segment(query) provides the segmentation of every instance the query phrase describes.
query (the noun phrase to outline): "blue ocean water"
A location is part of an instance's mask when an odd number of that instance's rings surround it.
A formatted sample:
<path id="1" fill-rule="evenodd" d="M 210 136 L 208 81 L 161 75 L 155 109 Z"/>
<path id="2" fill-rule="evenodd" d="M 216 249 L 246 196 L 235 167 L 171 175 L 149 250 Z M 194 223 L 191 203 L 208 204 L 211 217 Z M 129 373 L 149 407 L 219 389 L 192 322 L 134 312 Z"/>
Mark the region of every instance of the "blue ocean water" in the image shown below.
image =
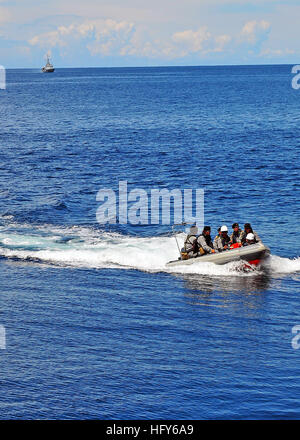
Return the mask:
<path id="1" fill-rule="evenodd" d="M 1 373 L 0 419 L 298 419 L 300 399 L 299 367 L 300 351 L 292 347 L 292 327 L 300 324 L 299 303 L 300 260 L 299 255 L 299 128 L 300 92 L 291 87 L 291 66 L 229 66 L 211 67 L 80 69 L 58 69 L 52 74 L 43 74 L 37 70 L 8 70 L 7 89 L 0 91 L 1 130 L 0 135 L 0 324 L 6 331 L 6 348 L 0 350 Z M 188 271 L 166 269 L 165 262 L 178 257 L 175 236 L 167 225 L 97 224 L 97 194 L 100 188 L 111 188 L 117 192 L 119 181 L 128 181 L 128 189 L 203 188 L 205 192 L 205 223 L 211 225 L 214 233 L 221 224 L 250 222 L 271 250 L 271 256 L 263 268 L 251 273 L 244 273 L 233 266 L 197 265 Z M 179 232 L 176 237 L 181 243 L 184 235 Z"/>

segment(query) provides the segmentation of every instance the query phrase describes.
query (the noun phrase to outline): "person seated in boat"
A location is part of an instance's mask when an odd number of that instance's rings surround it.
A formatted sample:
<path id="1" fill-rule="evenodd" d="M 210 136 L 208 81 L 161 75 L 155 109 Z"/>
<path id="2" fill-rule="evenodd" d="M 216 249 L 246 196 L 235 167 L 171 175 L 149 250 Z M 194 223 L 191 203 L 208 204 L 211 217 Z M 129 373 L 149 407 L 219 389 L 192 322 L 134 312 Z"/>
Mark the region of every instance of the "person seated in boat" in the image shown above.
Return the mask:
<path id="1" fill-rule="evenodd" d="M 214 241 L 217 237 L 221 236 L 221 227 L 219 227 L 217 231 L 218 233 L 215 238 Z"/>
<path id="2" fill-rule="evenodd" d="M 219 237 L 221 236 L 221 227 L 220 227 L 217 229 L 218 233 L 215 237 L 213 241 L 213 245 L 215 242 L 218 238 Z"/>
<path id="3" fill-rule="evenodd" d="M 230 240 L 231 244 L 240 243 L 242 242 L 243 231 L 239 228 L 239 224 L 237 223 L 233 223 L 232 227 L 233 231 L 231 235 L 230 236 Z"/>
<path id="4" fill-rule="evenodd" d="M 214 246 L 215 251 L 220 252 L 229 249 L 230 245 L 230 238 L 228 235 L 228 229 L 226 225 L 223 225 L 220 230 L 220 235 L 216 236 L 213 243 L 213 248 Z"/>
<path id="5" fill-rule="evenodd" d="M 246 236 L 250 233 L 254 234 L 254 235 L 256 242 L 262 242 L 262 241 L 257 233 L 258 232 L 253 231 L 253 230 L 250 223 L 245 223 L 244 228 L 244 230 L 242 234 L 241 241 L 243 245 L 246 241 Z"/>
<path id="6" fill-rule="evenodd" d="M 186 253 L 188 258 L 192 258 L 197 256 L 198 254 L 198 246 L 197 242 L 198 230 L 197 226 L 191 226 L 190 229 L 189 233 L 186 238 L 185 240 L 183 250 L 182 248 L 182 253 Z"/>
<path id="7" fill-rule="evenodd" d="M 211 227 L 209 226 L 204 226 L 202 233 L 197 239 L 198 244 L 199 248 L 198 254 L 201 255 L 209 254 L 211 253 L 215 253 L 215 251 L 213 247 L 213 244 L 210 233 L 211 233 Z"/>
<path id="8" fill-rule="evenodd" d="M 251 245 L 257 243 L 257 241 L 256 241 L 254 233 L 251 233 L 251 232 L 247 234 L 245 242 L 244 241 L 243 246 L 246 246 Z"/>

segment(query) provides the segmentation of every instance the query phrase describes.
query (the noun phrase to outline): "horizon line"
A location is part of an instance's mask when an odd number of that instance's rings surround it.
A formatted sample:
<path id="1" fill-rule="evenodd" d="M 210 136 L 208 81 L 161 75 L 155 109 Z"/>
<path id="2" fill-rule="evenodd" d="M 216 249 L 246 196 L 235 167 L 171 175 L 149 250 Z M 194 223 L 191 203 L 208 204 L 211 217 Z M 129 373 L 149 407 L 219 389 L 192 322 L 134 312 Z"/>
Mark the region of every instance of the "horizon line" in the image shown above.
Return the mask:
<path id="1" fill-rule="evenodd" d="M 59 66 L 61 67 L 55 67 L 55 70 L 62 69 L 110 69 L 141 68 L 177 68 L 196 67 L 194 68 L 203 67 L 249 67 L 254 66 L 252 67 L 259 66 L 292 66 L 296 65 L 300 63 L 271 63 L 249 64 L 242 64 L 236 63 L 238 64 L 214 64 L 192 65 L 156 65 L 146 66 L 148 65 L 140 66 L 133 66 L 135 65 L 129 66 L 79 66 L 65 67 Z M 25 69 L 32 70 L 37 70 L 35 69 L 41 70 L 41 67 L 7 67 L 3 66 L 7 70 L 16 70 L 20 69 L 25 70 Z"/>

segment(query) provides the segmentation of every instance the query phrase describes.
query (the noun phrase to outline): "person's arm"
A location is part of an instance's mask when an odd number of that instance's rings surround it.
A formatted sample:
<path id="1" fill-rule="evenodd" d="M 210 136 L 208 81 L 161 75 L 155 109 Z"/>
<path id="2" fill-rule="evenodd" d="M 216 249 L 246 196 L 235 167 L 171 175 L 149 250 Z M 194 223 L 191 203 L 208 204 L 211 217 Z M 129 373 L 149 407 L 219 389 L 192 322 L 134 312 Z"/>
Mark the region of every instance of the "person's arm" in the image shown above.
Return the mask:
<path id="1" fill-rule="evenodd" d="M 218 236 L 216 236 L 213 242 L 213 244 L 214 250 L 218 252 L 219 250 L 219 241 L 220 241 Z"/>
<path id="2" fill-rule="evenodd" d="M 243 232 L 242 230 L 239 234 L 237 241 L 238 243 L 242 243 L 243 233 Z"/>
<path id="3" fill-rule="evenodd" d="M 208 246 L 203 236 L 200 236 L 198 239 L 199 246 L 201 246 L 204 250 L 205 252 L 210 253 L 211 253 L 212 249 L 210 246 Z"/>
<path id="4" fill-rule="evenodd" d="M 246 241 L 246 235 L 244 231 L 242 231 L 240 238 L 241 236 L 241 242 L 243 245 Z"/>
<path id="5" fill-rule="evenodd" d="M 188 236 L 185 242 L 184 247 L 186 252 L 188 252 L 192 251 L 193 245 L 193 243 L 196 237 L 194 236 Z"/>
<path id="6" fill-rule="evenodd" d="M 254 235 L 256 242 L 261 243 L 262 241 L 258 234 L 255 232 L 254 231 Z"/>
<path id="7" fill-rule="evenodd" d="M 230 242 L 230 238 L 228 235 L 228 241 L 226 238 L 225 243 L 223 247 L 223 250 L 228 250 L 226 249 L 230 248 L 231 240 Z"/>

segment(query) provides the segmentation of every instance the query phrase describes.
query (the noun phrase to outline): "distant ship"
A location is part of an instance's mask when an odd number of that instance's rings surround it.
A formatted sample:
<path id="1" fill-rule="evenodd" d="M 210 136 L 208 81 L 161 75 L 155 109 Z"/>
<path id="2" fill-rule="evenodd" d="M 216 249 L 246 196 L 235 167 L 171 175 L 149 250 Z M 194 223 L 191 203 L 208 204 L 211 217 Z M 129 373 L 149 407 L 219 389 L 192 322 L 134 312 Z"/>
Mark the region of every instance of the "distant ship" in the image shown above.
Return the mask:
<path id="1" fill-rule="evenodd" d="M 42 72 L 49 73 L 54 72 L 55 69 L 54 68 L 52 64 L 50 62 L 48 54 L 47 56 L 47 61 L 46 65 L 42 68 Z"/>

